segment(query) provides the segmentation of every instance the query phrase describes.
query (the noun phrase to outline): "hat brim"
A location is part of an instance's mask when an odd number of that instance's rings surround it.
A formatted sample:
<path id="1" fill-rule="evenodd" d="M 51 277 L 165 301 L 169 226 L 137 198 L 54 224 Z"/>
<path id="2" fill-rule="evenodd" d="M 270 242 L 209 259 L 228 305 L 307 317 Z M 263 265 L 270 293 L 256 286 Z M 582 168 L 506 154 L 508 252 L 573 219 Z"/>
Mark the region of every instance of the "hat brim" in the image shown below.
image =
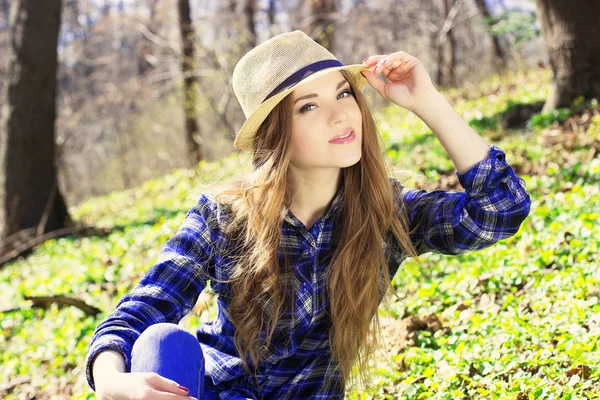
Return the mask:
<path id="1" fill-rule="evenodd" d="M 303 79 L 296 85 L 275 95 L 264 102 L 250 115 L 240 129 L 234 141 L 234 147 L 241 150 L 248 150 L 252 149 L 253 139 L 255 134 L 260 126 L 279 102 L 300 85 L 310 82 L 328 73 L 341 70 L 347 71 L 351 76 L 358 88 L 362 90 L 368 81 L 359 71 L 373 68 L 374 66 L 359 64 L 353 64 L 337 67 L 327 68 L 314 73 Z"/>

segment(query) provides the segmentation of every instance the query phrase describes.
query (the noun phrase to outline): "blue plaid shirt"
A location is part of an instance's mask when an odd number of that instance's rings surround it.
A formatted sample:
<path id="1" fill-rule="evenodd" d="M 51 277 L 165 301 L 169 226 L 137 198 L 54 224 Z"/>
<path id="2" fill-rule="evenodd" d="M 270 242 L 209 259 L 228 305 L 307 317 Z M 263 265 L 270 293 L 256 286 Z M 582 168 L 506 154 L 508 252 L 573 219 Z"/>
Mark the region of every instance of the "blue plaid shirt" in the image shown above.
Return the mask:
<path id="1" fill-rule="evenodd" d="M 327 212 L 308 229 L 288 210 L 283 223 L 281 244 L 292 263 L 296 288 L 294 331 L 276 329 L 275 344 L 263 349 L 266 358 L 259 364 L 260 374 L 251 378 L 245 375 L 233 343 L 234 327 L 229 319 L 227 289 L 225 284 L 211 282 L 211 290 L 218 294 L 218 314 L 215 320 L 201 325 L 196 333 L 204 354 L 206 371 L 205 387 L 207 391 L 218 392 L 221 399 L 243 398 L 266 399 L 344 399 L 340 368 L 329 364 L 327 300 L 324 277 L 327 256 L 335 251 L 332 239 L 334 214 L 342 202 L 341 187 Z M 95 330 L 89 346 L 86 362 L 86 377 L 91 388 L 95 390 L 91 372 L 91 359 L 101 351 L 109 349 L 119 352 L 124 356 L 127 372 L 131 367 L 131 352 L 135 339 L 151 324 L 162 322 L 178 323 L 192 309 L 205 286 L 207 278 L 193 279 L 195 267 L 202 267 L 212 276 L 222 279 L 227 278 L 227 260 L 218 250 L 226 243 L 218 223 L 226 215 L 212 198 L 202 194 L 197 205 L 190 209 L 177 233 L 167 242 L 158 260 L 132 291 L 121 299 L 116 308 Z M 517 177 L 505 158 L 505 153 L 495 145 L 490 145 L 490 154 L 463 174 L 455 172 L 465 192 L 431 191 L 404 188 L 396 178 L 389 178 L 392 185 L 399 185 L 412 227 L 419 226 L 410 236 L 420 254 L 431 252 L 446 254 L 458 254 L 486 248 L 498 241 L 513 236 L 529 213 L 530 198 L 523 180 Z M 397 245 L 389 245 L 384 241 L 383 245 L 390 256 L 390 271 L 393 276 L 406 256 Z M 289 315 L 284 314 L 281 322 L 290 323 Z M 425 198 L 435 200 L 426 204 L 419 201 Z"/>

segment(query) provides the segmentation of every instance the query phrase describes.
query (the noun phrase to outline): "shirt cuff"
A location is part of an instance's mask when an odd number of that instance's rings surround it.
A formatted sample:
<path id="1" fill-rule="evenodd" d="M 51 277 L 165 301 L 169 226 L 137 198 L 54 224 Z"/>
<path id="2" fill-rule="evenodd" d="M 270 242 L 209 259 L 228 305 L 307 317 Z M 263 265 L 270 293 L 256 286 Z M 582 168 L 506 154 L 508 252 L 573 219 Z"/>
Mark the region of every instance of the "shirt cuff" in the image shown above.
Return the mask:
<path id="1" fill-rule="evenodd" d="M 112 350 L 121 353 L 125 360 L 125 371 L 127 372 L 131 371 L 131 349 L 129 344 L 119 336 L 111 334 L 106 334 L 91 343 L 86 359 L 86 378 L 89 385 L 93 391 L 96 391 L 92 373 L 92 363 L 96 355 L 105 350 Z"/>
<path id="2" fill-rule="evenodd" d="M 489 156 L 482 160 L 463 173 L 456 172 L 460 184 L 471 197 L 476 198 L 483 197 L 490 194 L 500 186 L 508 199 L 515 204 L 525 200 L 528 196 L 523 179 L 517 177 L 513 169 L 507 162 L 505 152 L 496 145 L 491 143 Z"/>

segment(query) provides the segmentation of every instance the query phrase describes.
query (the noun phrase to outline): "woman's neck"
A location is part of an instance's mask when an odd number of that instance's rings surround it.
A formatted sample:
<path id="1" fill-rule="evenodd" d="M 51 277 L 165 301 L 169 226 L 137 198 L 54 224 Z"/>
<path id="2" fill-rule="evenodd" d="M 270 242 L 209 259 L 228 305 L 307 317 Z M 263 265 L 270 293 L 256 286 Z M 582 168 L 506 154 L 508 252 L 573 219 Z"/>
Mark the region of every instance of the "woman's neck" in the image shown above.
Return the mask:
<path id="1" fill-rule="evenodd" d="M 312 227 L 313 223 L 326 213 L 339 188 L 341 181 L 341 168 L 301 170 L 301 171 L 290 169 L 290 178 L 292 201 L 291 200 L 290 210 L 305 226 L 308 230 Z"/>

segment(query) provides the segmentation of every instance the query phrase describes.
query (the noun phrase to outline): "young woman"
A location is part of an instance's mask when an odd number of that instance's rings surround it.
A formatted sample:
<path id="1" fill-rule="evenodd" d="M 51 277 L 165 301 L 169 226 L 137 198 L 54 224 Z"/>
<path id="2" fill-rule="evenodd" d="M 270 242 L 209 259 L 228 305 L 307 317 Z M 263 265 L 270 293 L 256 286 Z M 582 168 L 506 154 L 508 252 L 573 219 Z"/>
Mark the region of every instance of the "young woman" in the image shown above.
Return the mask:
<path id="1" fill-rule="evenodd" d="M 482 249 L 515 234 L 530 211 L 530 199 L 523 180 L 516 176 L 499 147 L 486 144 L 455 112 L 433 85 L 420 60 L 403 52 L 368 57 L 362 64 L 343 66 L 336 57 L 299 30 L 274 37 L 248 52 L 236 65 L 233 76 L 234 90 L 247 118 L 234 143 L 237 148 L 251 151 L 253 166 L 251 177 L 237 180 L 215 195 L 205 192 L 186 216 L 177 233 L 168 241 L 157 263 L 94 332 L 86 361 L 86 378 L 101 399 L 182 399 L 192 397 L 208 399 L 341 399 L 355 365 L 364 383 L 368 382 L 368 359 L 377 344 L 379 322 L 377 310 L 402 260 L 428 252 L 456 254 Z M 384 98 L 417 114 L 431 129 L 450 156 L 465 192 L 410 190 L 390 175 L 383 158 L 383 143 L 361 91 L 367 82 Z M 192 308 L 209 278 L 218 298 L 218 318 L 200 326 L 195 336 L 176 325 Z"/>

